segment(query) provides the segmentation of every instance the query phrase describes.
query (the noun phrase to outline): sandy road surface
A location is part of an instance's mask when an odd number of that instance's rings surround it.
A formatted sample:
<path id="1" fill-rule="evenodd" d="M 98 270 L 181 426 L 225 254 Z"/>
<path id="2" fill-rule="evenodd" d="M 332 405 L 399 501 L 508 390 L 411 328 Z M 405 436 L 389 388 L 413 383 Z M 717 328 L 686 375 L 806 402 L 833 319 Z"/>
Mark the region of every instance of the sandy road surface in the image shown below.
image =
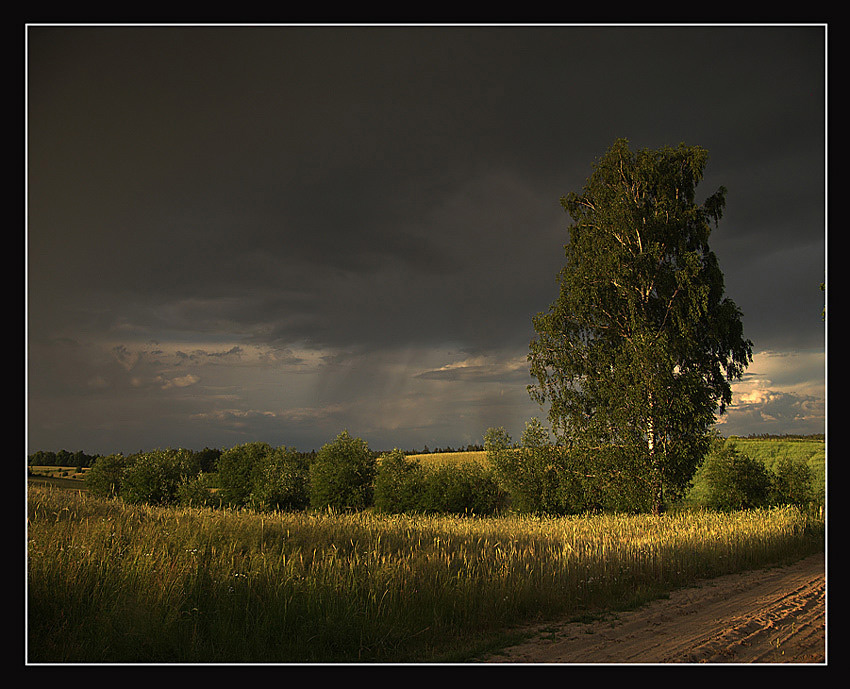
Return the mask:
<path id="1" fill-rule="evenodd" d="M 694 587 L 675 591 L 666 599 L 655 601 L 637 610 L 613 614 L 607 618 L 590 623 L 547 624 L 538 628 L 534 637 L 523 643 L 481 660 L 487 663 L 634 663 L 825 663 L 825 560 L 823 552 L 787 566 L 741 573 L 708 580 Z"/>

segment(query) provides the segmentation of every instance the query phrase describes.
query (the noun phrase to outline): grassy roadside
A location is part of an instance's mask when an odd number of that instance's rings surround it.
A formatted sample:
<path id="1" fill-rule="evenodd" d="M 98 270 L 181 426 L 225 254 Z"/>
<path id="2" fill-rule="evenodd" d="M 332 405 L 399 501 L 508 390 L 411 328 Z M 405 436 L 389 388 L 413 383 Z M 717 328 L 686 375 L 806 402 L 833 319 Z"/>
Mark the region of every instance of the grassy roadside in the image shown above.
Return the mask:
<path id="1" fill-rule="evenodd" d="M 823 522 L 789 508 L 722 515 L 697 511 L 661 517 L 612 515 L 550 519 L 511 517 L 492 518 L 380 516 L 374 514 L 286 513 L 259 514 L 243 511 L 133 506 L 79 492 L 32 485 L 28 491 L 28 660 L 35 663 L 358 663 L 460 662 L 507 640 L 509 628 L 650 598 L 700 578 L 795 560 L 823 547 Z"/>

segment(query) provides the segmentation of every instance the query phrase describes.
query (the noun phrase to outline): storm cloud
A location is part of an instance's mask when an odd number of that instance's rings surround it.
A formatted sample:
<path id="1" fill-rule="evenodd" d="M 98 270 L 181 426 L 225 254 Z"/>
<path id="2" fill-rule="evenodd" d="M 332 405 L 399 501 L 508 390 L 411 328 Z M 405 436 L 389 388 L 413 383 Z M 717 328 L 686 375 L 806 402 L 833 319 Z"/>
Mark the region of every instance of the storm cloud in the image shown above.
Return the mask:
<path id="1" fill-rule="evenodd" d="M 752 377 L 735 384 L 742 397 L 724 420 L 723 432 L 823 432 L 825 425 L 825 325 L 820 284 L 826 281 L 826 26 L 87 26 L 36 25 L 27 27 L 27 429 L 29 450 L 133 451 L 163 446 L 223 447 L 251 440 L 316 449 L 345 428 L 379 448 L 478 444 L 489 426 L 503 425 L 517 437 L 529 417 L 546 415 L 526 394 L 531 317 L 555 300 L 568 222 L 559 197 L 584 185 L 594 162 L 617 137 L 629 138 L 633 148 L 697 143 L 711 154 L 701 196 L 727 186 L 727 210 L 711 241 L 757 354 Z M 766 377 L 757 363 L 784 361 Z"/>

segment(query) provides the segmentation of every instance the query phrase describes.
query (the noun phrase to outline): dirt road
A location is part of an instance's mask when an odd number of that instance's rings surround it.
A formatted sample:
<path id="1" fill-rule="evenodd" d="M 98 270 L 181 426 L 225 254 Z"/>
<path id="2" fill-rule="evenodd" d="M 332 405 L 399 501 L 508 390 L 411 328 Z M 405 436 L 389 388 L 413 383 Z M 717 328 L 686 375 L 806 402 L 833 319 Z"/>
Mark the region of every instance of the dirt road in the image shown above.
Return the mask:
<path id="1" fill-rule="evenodd" d="M 674 591 L 668 599 L 655 601 L 637 610 L 613 614 L 591 623 L 548 624 L 537 629 L 534 637 L 526 642 L 484 659 L 485 663 L 578 663 L 582 664 L 647 663 L 826 663 L 825 626 L 825 559 L 822 553 L 788 566 L 729 575 L 706 581 L 695 587 Z"/>

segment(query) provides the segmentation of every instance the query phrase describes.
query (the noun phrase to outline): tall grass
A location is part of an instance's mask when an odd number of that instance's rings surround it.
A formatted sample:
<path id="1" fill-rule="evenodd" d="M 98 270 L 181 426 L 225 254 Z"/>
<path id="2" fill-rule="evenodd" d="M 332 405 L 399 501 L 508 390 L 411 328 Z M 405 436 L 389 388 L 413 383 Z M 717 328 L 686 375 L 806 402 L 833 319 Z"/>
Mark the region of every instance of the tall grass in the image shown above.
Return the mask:
<path id="1" fill-rule="evenodd" d="M 790 508 L 725 515 L 706 512 L 670 514 L 661 517 L 604 515 L 578 518 L 467 518 L 295 512 L 264 514 L 240 511 L 134 506 L 77 492 L 32 486 L 28 495 L 28 658 L 29 662 L 104 663 L 239 663 L 422 662 L 462 660 L 512 625 L 642 600 L 703 577 L 793 560 L 823 547 L 823 523 Z"/>

